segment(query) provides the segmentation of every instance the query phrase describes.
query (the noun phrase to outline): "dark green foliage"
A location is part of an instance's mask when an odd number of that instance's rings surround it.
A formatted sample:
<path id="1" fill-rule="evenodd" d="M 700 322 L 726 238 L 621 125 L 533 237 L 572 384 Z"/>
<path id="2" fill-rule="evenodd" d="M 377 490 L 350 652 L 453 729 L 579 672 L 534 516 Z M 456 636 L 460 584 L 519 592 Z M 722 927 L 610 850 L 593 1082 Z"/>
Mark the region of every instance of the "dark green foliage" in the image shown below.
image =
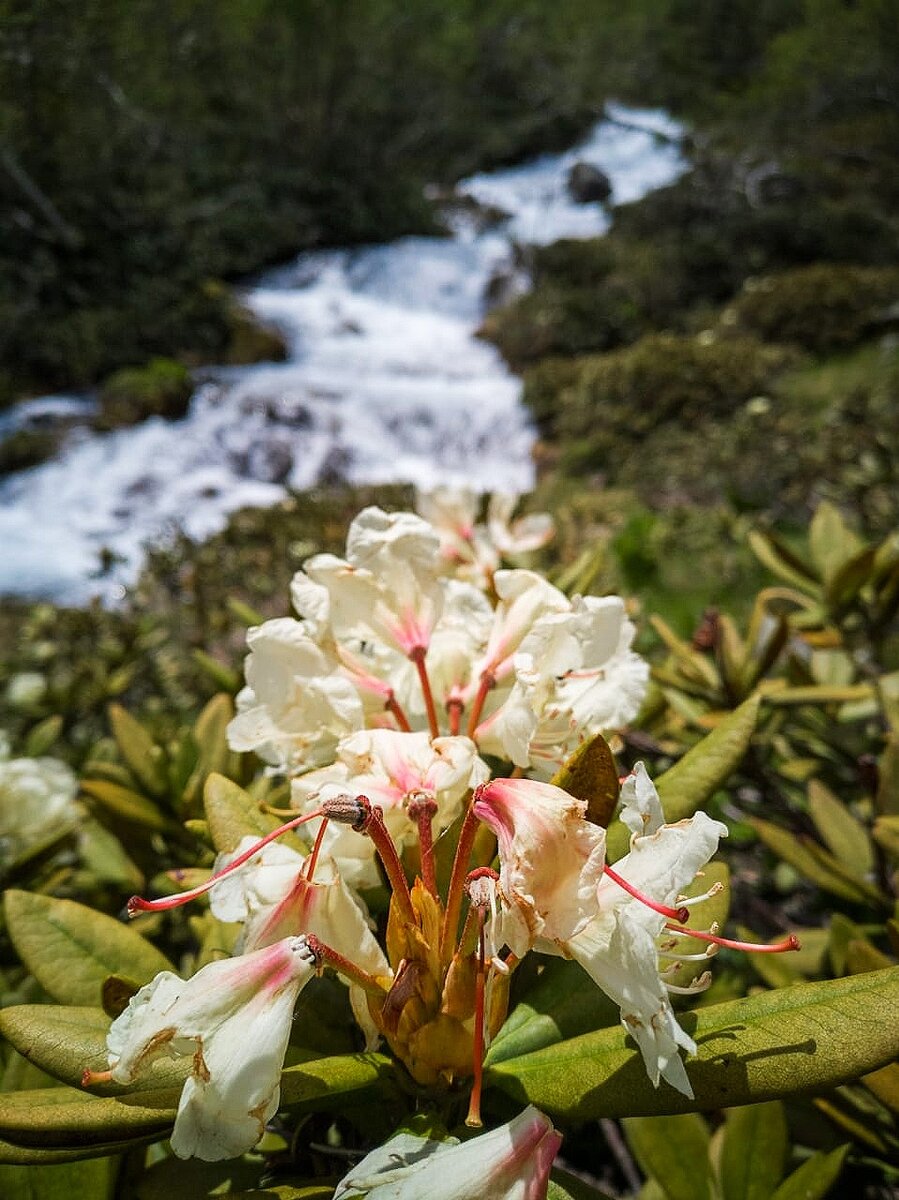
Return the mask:
<path id="1" fill-rule="evenodd" d="M 741 404 L 767 386 L 788 361 L 784 353 L 747 338 L 705 339 L 658 334 L 645 337 L 631 347 L 606 355 L 583 359 L 576 380 L 560 394 L 555 426 L 566 445 L 566 462 L 580 470 L 609 469 L 630 445 L 639 444 L 652 431 L 670 422 L 686 429 L 728 418 Z"/>
<path id="2" fill-rule="evenodd" d="M 890 307 L 899 318 L 899 269 L 872 269 L 841 265 L 817 264 L 808 267 L 747 282 L 725 316 L 743 330 L 766 341 L 794 344 L 817 354 L 848 348 L 884 324 Z"/>
<path id="3" fill-rule="evenodd" d="M 190 373 L 184 366 L 170 359 L 154 358 L 144 367 L 127 368 L 117 371 L 102 385 L 99 395 L 100 410 L 96 422 L 100 429 L 109 429 L 132 425 L 152 416 L 175 418 L 185 415 L 193 387 Z"/>

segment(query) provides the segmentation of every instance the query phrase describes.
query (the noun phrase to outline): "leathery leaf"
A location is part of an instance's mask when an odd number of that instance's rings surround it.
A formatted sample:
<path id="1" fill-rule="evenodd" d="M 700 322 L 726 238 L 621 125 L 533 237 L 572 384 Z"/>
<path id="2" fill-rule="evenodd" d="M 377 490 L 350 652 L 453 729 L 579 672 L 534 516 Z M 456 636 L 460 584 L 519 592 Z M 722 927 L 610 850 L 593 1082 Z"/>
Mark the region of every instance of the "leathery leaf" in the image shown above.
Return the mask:
<path id="1" fill-rule="evenodd" d="M 613 1027 L 588 1034 L 489 1067 L 487 1081 L 523 1103 L 532 1103 L 549 1113 L 577 1122 L 606 1117 L 649 1115 L 718 1109 L 826 1089 L 877 1069 L 899 1056 L 899 1029 L 893 1017 L 899 998 L 899 967 L 838 980 L 798 985 L 683 1014 L 680 1021 L 697 1042 L 698 1054 L 685 1064 L 696 1097 L 691 1100 L 663 1083 L 656 1089 L 649 1083 L 640 1054 L 621 1027 Z"/>

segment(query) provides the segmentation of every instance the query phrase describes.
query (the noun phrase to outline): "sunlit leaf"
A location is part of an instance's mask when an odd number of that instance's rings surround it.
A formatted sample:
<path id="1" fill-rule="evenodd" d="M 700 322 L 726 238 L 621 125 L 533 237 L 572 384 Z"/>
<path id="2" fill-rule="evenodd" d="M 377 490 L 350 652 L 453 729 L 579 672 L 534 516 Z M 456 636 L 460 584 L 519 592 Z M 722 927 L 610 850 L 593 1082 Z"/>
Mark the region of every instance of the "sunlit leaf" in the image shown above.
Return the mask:
<path id="1" fill-rule="evenodd" d="M 113 782 L 100 779 L 86 778 L 81 781 L 81 790 L 113 815 L 129 822 L 133 822 L 155 831 L 165 831 L 171 824 L 153 801 L 146 796 Z"/>
<path id="2" fill-rule="evenodd" d="M 587 818 L 595 824 L 607 827 L 616 807 L 619 791 L 619 778 L 614 759 L 607 743 L 600 733 L 579 747 L 556 774 L 551 782 L 573 796 L 587 803 Z"/>
<path id="3" fill-rule="evenodd" d="M 88 907 L 75 902 L 11 889 L 4 895 L 4 910 L 9 932 L 17 951 L 28 968 L 52 997 L 61 1003 L 79 1005 L 100 1004 L 102 983 L 111 975 L 120 974 L 141 984 L 146 983 L 161 971 L 174 969 L 168 959 L 134 929 Z"/>
<path id="4" fill-rule="evenodd" d="M 258 802 L 246 791 L 222 775 L 213 773 L 207 778 L 204 790 L 204 807 L 209 830 L 216 849 L 221 852 L 232 852 L 241 839 L 247 836 L 262 837 L 271 832 L 280 825 L 278 819 L 261 811 Z"/>
<path id="5" fill-rule="evenodd" d="M 893 1017 L 899 998 L 899 967 L 822 983 L 808 983 L 682 1014 L 681 1022 L 698 1043 L 698 1056 L 685 1064 L 696 1096 L 692 1101 L 664 1084 L 655 1090 L 649 1082 L 640 1056 L 621 1026 L 598 1031 L 489 1067 L 488 1080 L 521 1103 L 533 1103 L 549 1113 L 580 1122 L 603 1116 L 650 1115 L 714 1109 L 785 1097 L 811 1090 L 822 1090 L 878 1069 L 899 1055 L 899 1030 Z"/>
<path id="6" fill-rule="evenodd" d="M 808 789 L 809 809 L 817 830 L 834 856 L 854 874 L 862 876 L 873 870 L 875 864 L 872 845 L 865 827 L 858 821 L 844 804 L 818 780 L 811 780 Z"/>
<path id="7" fill-rule="evenodd" d="M 0 1095 L 0 1137 L 15 1145 L 52 1149 L 83 1145 L 100 1145 L 153 1134 L 164 1135 L 173 1123 L 176 1108 L 150 1107 L 122 1098 L 97 1096 L 80 1089 L 65 1087 Z"/>
<path id="8" fill-rule="evenodd" d="M 92 1160 L 59 1165 L 0 1166 L 0 1194 L 7 1200 L 68 1200 L 79 1195 L 92 1200 L 105 1200 L 114 1196 L 118 1165 L 114 1159 L 96 1158 Z"/>
<path id="9" fill-rule="evenodd" d="M 111 704 L 108 710 L 109 722 L 117 744 L 124 760 L 139 782 L 154 796 L 163 796 L 166 791 L 166 778 L 164 756 L 140 723 L 118 704 Z"/>

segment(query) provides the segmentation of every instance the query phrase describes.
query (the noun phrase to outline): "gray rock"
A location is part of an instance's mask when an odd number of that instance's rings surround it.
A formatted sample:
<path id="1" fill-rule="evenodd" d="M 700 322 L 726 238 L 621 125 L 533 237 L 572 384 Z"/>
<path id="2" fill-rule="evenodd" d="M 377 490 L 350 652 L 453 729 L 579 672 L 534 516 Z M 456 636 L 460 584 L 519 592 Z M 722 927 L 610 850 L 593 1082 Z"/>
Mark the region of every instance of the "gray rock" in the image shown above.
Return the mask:
<path id="1" fill-rule="evenodd" d="M 605 203 L 612 195 L 612 184 L 607 174 L 595 165 L 581 161 L 576 163 L 570 168 L 567 179 L 567 188 L 570 196 L 577 203 L 583 204 L 596 202 Z"/>

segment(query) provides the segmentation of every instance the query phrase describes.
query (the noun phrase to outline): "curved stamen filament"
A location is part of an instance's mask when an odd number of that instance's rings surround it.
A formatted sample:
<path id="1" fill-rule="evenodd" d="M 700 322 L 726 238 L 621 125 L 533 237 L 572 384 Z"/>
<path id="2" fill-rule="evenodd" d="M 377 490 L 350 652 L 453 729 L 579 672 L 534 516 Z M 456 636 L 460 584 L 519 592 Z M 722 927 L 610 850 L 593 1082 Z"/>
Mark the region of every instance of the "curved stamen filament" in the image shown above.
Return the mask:
<path id="1" fill-rule="evenodd" d="M 718 881 L 705 893 L 695 896 L 678 896 L 676 902 L 681 905 L 691 908 L 701 903 L 711 899 L 719 895 L 724 889 L 724 884 Z"/>
<path id="2" fill-rule="evenodd" d="M 328 824 L 328 819 L 324 817 L 316 835 L 312 848 L 304 866 L 304 874 L 307 881 L 312 882 L 317 863 L 320 853 L 324 837 Z"/>
<path id="3" fill-rule="evenodd" d="M 794 933 L 777 943 L 754 943 L 724 938 L 715 933 L 681 928 L 668 924 L 667 929 L 682 937 L 690 937 L 722 947 L 752 953 L 780 953 L 798 951 L 801 947 L 799 939 Z"/>
<path id="4" fill-rule="evenodd" d="M 711 973 L 707 971 L 702 974 L 690 984 L 685 986 L 681 986 L 669 983 L 663 984 L 669 993 L 683 995 L 693 995 L 705 991 L 711 986 L 712 980 Z"/>
<path id="5" fill-rule="evenodd" d="M 413 649 L 409 656 L 416 668 L 418 675 L 428 720 L 430 734 L 432 738 L 438 737 L 440 732 L 436 709 L 425 660 L 426 654 L 426 647 L 418 646 Z"/>
<path id="6" fill-rule="evenodd" d="M 138 896 L 132 896 L 127 903 L 127 915 L 132 918 L 141 912 L 150 912 L 165 911 L 182 905 L 201 896 L 213 888 L 215 884 L 245 864 L 267 845 L 286 833 L 311 820 L 324 815 L 323 810 L 319 809 L 312 813 L 301 815 L 274 830 L 239 855 L 220 871 L 212 876 L 204 883 L 187 891 L 157 900 L 147 900 Z"/>
<path id="7" fill-rule="evenodd" d="M 674 921 L 684 924 L 689 918 L 689 910 L 685 905 L 675 908 L 659 903 L 641 892 L 610 867 L 607 865 L 603 868 L 606 875 L 633 897 L 654 911 Z"/>

